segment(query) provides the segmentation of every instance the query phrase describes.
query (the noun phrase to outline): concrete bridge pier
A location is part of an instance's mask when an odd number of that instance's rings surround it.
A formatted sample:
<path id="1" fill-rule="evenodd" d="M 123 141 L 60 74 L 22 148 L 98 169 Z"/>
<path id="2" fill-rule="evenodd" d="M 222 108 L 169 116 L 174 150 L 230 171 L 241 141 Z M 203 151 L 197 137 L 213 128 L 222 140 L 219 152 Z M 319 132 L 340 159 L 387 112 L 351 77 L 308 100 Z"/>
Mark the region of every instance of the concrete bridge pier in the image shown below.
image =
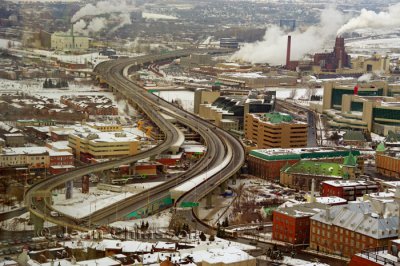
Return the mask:
<path id="1" fill-rule="evenodd" d="M 214 194 L 210 193 L 206 196 L 206 209 L 212 208 L 212 195 Z"/>
<path id="2" fill-rule="evenodd" d="M 224 181 L 219 187 L 220 187 L 220 194 L 223 194 L 227 188 L 228 184 L 228 181 Z"/>
<path id="3" fill-rule="evenodd" d="M 236 185 L 238 174 L 239 173 L 235 173 L 232 177 L 232 185 Z"/>
<path id="4" fill-rule="evenodd" d="M 37 216 L 32 213 L 30 213 L 30 221 L 34 226 L 34 230 L 35 236 L 40 236 L 44 228 L 44 219 L 41 218 Z"/>

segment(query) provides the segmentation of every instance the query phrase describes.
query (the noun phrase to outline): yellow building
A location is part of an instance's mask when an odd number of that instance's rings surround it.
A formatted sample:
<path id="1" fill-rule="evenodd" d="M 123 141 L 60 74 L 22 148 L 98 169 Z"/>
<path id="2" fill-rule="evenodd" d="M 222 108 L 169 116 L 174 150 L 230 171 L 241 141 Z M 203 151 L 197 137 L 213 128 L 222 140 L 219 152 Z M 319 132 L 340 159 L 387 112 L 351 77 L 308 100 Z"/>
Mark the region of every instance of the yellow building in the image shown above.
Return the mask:
<path id="1" fill-rule="evenodd" d="M 122 125 L 118 124 L 114 124 L 98 123 L 87 123 L 88 126 L 95 129 L 100 131 L 103 132 L 120 132 L 123 130 Z"/>
<path id="2" fill-rule="evenodd" d="M 68 139 L 69 145 L 73 150 L 76 158 L 84 162 L 91 162 L 92 159 L 109 159 L 132 155 L 136 154 L 140 149 L 140 142 L 136 135 L 126 132 L 85 132 L 83 133 L 74 133 L 70 134 Z"/>
<path id="3" fill-rule="evenodd" d="M 308 124 L 303 122 L 295 121 L 290 115 L 281 113 L 267 113 L 263 114 L 246 114 L 244 123 L 245 133 L 245 138 L 251 141 L 257 145 L 257 148 L 290 148 L 307 147 L 307 142 Z"/>

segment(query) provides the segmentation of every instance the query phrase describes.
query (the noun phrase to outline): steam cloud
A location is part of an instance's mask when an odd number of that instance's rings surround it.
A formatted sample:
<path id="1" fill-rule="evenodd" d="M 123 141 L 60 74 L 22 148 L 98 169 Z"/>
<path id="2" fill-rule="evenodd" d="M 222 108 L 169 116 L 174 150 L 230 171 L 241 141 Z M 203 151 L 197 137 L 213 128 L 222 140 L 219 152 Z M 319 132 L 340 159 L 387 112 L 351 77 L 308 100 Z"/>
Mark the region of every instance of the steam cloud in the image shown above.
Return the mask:
<path id="1" fill-rule="evenodd" d="M 351 19 L 344 25 L 338 30 L 337 34 L 340 35 L 347 32 L 358 29 L 376 29 L 388 27 L 396 27 L 400 26 L 400 3 L 393 5 L 388 7 L 388 12 L 381 12 L 377 13 L 373 11 L 362 9 L 359 16 Z"/>
<path id="2" fill-rule="evenodd" d="M 292 36 L 292 40 L 291 59 L 297 59 L 302 57 L 308 53 L 313 53 L 321 50 L 326 42 L 333 39 L 336 35 L 337 31 L 344 23 L 345 19 L 343 15 L 333 7 L 329 7 L 321 12 L 319 25 L 309 27 L 306 31 L 302 32 L 298 30 L 289 34 Z M 251 62 L 252 63 L 268 63 L 276 65 L 283 64 L 286 58 L 287 34 L 281 30 L 278 26 L 273 26 L 268 28 L 264 36 L 263 40 L 255 43 L 247 44 L 236 53 L 234 54 L 232 59 L 239 59 Z"/>
<path id="3" fill-rule="evenodd" d="M 117 21 L 120 23 L 111 30 L 114 31 L 127 24 L 131 24 L 130 16 L 129 12 L 133 11 L 136 8 L 132 1 L 126 0 L 122 1 L 118 0 L 111 0 L 109 1 L 101 1 L 96 3 L 96 5 L 91 4 L 87 4 L 74 14 L 71 20 L 72 23 L 75 23 L 74 28 L 75 32 L 86 33 L 95 33 L 101 30 L 107 26 L 107 19 L 103 17 L 96 17 L 97 16 L 115 13 L 112 17 L 112 21 Z M 88 16 L 89 17 L 93 17 L 89 22 L 85 22 L 84 18 Z"/>

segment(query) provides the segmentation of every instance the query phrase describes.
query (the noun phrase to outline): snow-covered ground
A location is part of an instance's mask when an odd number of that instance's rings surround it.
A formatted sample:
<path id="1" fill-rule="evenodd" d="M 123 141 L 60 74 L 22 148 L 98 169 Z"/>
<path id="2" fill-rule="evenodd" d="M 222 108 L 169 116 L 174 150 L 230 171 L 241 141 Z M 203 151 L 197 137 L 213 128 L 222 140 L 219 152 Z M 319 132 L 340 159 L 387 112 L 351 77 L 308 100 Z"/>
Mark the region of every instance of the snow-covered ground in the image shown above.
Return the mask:
<path id="1" fill-rule="evenodd" d="M 21 45 L 21 43 L 20 42 L 6 39 L 0 39 L 0 48 L 8 48 L 9 42 L 11 42 L 11 44 L 13 47 L 17 46 L 17 47 Z"/>
<path id="2" fill-rule="evenodd" d="M 168 228 L 169 225 L 173 214 L 170 210 L 166 210 L 159 213 L 146 218 L 133 220 L 123 221 L 118 221 L 111 224 L 110 225 L 110 226 L 120 228 L 126 228 L 129 230 L 133 230 L 137 224 L 139 227 L 143 221 L 145 223 L 148 222 L 150 227 L 150 228 L 155 229 L 164 228 Z"/>
<path id="3" fill-rule="evenodd" d="M 73 193 L 73 197 L 70 199 L 65 199 L 65 189 L 53 195 L 53 208 L 60 212 L 77 218 L 81 218 L 91 214 L 91 213 L 106 207 L 114 203 L 125 199 L 135 194 L 132 193 L 117 193 L 108 191 L 100 190 L 96 188 L 90 188 L 90 194 L 85 194 L 81 193 L 80 189 L 74 188 Z"/>
<path id="4" fill-rule="evenodd" d="M 352 50 L 354 49 L 371 50 L 377 49 L 382 50 L 395 48 L 400 49 L 400 37 L 394 37 L 390 38 L 369 39 L 365 39 L 350 41 L 346 42 L 346 47 L 350 47 L 348 48 Z"/>
<path id="5" fill-rule="evenodd" d="M 284 256 L 282 260 L 276 260 L 272 261 L 271 259 L 271 263 L 273 262 L 281 265 L 296 266 L 328 266 L 328 264 L 315 262 L 307 261 L 299 259 L 293 258 L 286 256 Z M 262 260 L 266 260 L 270 261 L 270 259 L 264 255 L 257 257 Z"/>
<path id="6" fill-rule="evenodd" d="M 161 184 L 163 182 L 148 182 L 146 183 L 139 183 L 127 185 L 125 191 L 130 191 L 128 192 L 118 193 L 104 190 L 100 190 L 95 187 L 90 187 L 90 193 L 88 194 L 81 193 L 81 190 L 77 188 L 74 188 L 73 193 L 73 197 L 70 199 L 65 199 L 65 188 L 59 191 L 55 191 L 53 198 L 53 207 L 58 211 L 74 217 L 79 218 L 90 215 L 91 213 L 99 210 L 134 195 Z M 118 210 L 116 208 L 116 213 Z"/>
<path id="7" fill-rule="evenodd" d="M 31 224 L 29 224 L 30 214 L 31 213 L 27 212 L 23 214 L 17 217 L 16 217 L 3 221 L 0 222 L 0 228 L 4 230 L 13 231 L 23 231 L 34 230 L 34 226 Z M 55 225 L 49 222 L 45 221 L 44 226 L 45 228 L 49 227 L 56 226 Z"/>
<path id="8" fill-rule="evenodd" d="M 206 209 L 206 199 L 204 198 L 201 203 L 201 205 L 198 209 L 198 215 L 200 219 L 204 221 L 213 226 L 215 226 L 218 221 L 221 222 L 228 216 L 232 214 L 232 208 L 230 208 L 232 203 L 235 198 L 234 196 L 226 197 L 225 197 L 218 195 L 213 195 L 212 201 L 213 203 L 213 208 L 208 209 L 207 207 Z"/>
<path id="9" fill-rule="evenodd" d="M 144 19 L 158 20 L 160 19 L 165 20 L 177 20 L 178 18 L 174 16 L 161 14 L 145 12 L 142 13 Z"/>
<path id="10" fill-rule="evenodd" d="M 11 206 L 11 205 L 0 204 L 0 214 L 2 213 L 6 213 L 11 211 L 15 211 L 20 209 L 24 206 L 19 204 L 21 203 L 15 202 L 15 204 Z"/>
<path id="11" fill-rule="evenodd" d="M 181 101 L 183 108 L 186 110 L 193 112 L 194 108 L 194 92 L 190 91 L 161 91 L 154 94 L 170 102 L 173 100 L 175 101 L 177 100 Z"/>

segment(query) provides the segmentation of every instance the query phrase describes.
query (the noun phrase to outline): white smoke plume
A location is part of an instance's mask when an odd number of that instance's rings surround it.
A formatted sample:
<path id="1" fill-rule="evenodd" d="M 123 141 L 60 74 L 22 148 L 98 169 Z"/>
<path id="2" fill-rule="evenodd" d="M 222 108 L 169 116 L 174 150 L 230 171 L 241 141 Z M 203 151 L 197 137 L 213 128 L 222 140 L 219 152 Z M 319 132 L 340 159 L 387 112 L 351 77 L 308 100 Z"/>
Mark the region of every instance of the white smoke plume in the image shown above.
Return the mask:
<path id="1" fill-rule="evenodd" d="M 106 27 L 107 21 L 105 18 L 101 17 L 94 17 L 90 22 L 87 27 L 87 31 L 91 33 L 95 33 L 100 31 L 101 30 Z"/>
<path id="2" fill-rule="evenodd" d="M 87 4 L 74 14 L 71 20 L 75 24 L 74 29 L 76 32 L 85 34 L 94 33 L 98 32 L 104 28 L 109 24 L 116 25 L 112 22 L 117 22 L 118 24 L 112 28 L 111 32 L 115 31 L 125 25 L 131 24 L 130 13 L 131 11 L 135 10 L 134 1 L 130 0 L 111 0 L 107 1 L 101 1 L 96 3 L 96 5 L 91 4 Z M 104 16 L 104 15 L 108 16 L 108 14 L 113 14 L 108 21 Z M 90 19 L 89 23 L 84 21 L 88 21 Z M 98 17 L 96 16 L 103 16 L 104 17 Z"/>
<path id="3" fill-rule="evenodd" d="M 303 32 L 297 30 L 291 33 L 292 39 L 291 59 L 294 60 L 298 59 L 309 53 L 313 53 L 321 50 L 326 42 L 333 39 L 336 35 L 337 30 L 342 26 L 345 20 L 343 14 L 335 9 L 334 7 L 329 7 L 321 12 L 319 25 L 311 26 Z M 269 63 L 275 65 L 283 64 L 286 59 L 287 34 L 278 27 L 277 26 L 273 26 L 268 28 L 264 36 L 263 40 L 255 43 L 247 44 L 236 53 L 233 55 L 233 59 L 239 59 L 251 62 L 252 63 Z"/>
<path id="4" fill-rule="evenodd" d="M 86 23 L 82 18 L 81 20 L 80 20 L 74 24 L 74 31 L 78 33 L 85 33 L 86 31 L 87 24 Z"/>
<path id="5" fill-rule="evenodd" d="M 388 7 L 388 12 L 381 12 L 377 13 L 373 11 L 362 9 L 359 16 L 351 19 L 344 25 L 338 30 L 337 34 L 340 35 L 347 32 L 358 29 L 374 29 L 394 27 L 400 27 L 400 3 L 393 5 Z"/>
<path id="6" fill-rule="evenodd" d="M 112 13 L 127 13 L 135 9 L 135 7 L 133 3 L 129 1 L 129 2 L 125 0 L 122 1 L 118 0 L 111 0 L 107 1 L 101 1 L 96 3 L 96 5 L 90 4 L 88 4 L 83 7 L 78 11 L 75 13 L 71 20 L 74 23 L 80 19 L 86 16 L 95 16 Z"/>
<path id="7" fill-rule="evenodd" d="M 112 29 L 111 32 L 113 32 L 122 27 L 126 25 L 128 25 L 132 24 L 130 16 L 128 13 L 121 13 L 118 18 L 119 22 L 119 24 Z"/>

